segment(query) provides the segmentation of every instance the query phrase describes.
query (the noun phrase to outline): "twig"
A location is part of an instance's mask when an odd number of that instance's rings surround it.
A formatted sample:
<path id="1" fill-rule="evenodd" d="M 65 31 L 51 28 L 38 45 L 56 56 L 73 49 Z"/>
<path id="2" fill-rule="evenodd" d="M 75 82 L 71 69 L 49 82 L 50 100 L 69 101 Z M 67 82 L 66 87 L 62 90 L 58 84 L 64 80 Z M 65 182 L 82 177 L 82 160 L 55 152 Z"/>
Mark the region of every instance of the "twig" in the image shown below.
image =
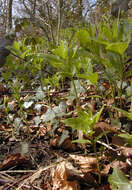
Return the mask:
<path id="1" fill-rule="evenodd" d="M 20 190 L 22 186 L 23 187 L 29 180 L 30 182 L 31 183 L 40 176 L 42 172 L 47 170 L 51 168 L 56 166 L 57 164 L 61 164 L 59 163 L 67 160 L 65 159 L 64 159 L 60 161 L 52 164 L 48 166 L 44 167 L 40 167 L 38 170 L 18 170 L 19 173 L 23 173 L 21 172 L 26 173 L 24 172 L 30 173 L 31 172 L 32 173 L 33 171 L 33 175 L 30 176 L 24 180 L 23 181 L 21 185 L 17 188 L 16 189 L 16 190 Z M 8 173 L 14 172 L 12 171 L 14 170 L 10 170 L 11 171 L 1 171 L 0 174 L 1 172 L 4 173 L 10 172 Z M 15 170 L 13 171 L 16 172 L 17 172 L 17 170 Z"/>

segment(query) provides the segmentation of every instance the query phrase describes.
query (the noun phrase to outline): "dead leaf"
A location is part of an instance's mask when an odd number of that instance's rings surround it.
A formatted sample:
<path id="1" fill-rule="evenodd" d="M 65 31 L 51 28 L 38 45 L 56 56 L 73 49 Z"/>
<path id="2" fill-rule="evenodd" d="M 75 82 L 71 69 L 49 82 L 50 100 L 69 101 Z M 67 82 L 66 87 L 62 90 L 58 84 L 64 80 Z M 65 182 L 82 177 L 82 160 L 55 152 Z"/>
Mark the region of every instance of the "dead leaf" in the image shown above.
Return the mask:
<path id="1" fill-rule="evenodd" d="M 71 140 L 68 138 L 66 139 L 65 139 L 61 146 L 61 148 L 69 152 L 71 152 L 75 151 L 76 147 L 75 149 L 75 144 L 73 144 Z"/>
<path id="2" fill-rule="evenodd" d="M 72 181 L 68 181 L 67 179 L 66 164 L 65 162 L 62 162 L 55 167 L 57 168 L 53 168 L 52 171 L 52 179 L 53 185 L 52 190 L 57 190 L 59 189 L 64 190 L 80 190 L 80 186 L 78 182 L 76 180 Z"/>
<path id="3" fill-rule="evenodd" d="M 83 173 L 92 172 L 97 172 L 97 161 L 95 157 L 89 156 L 82 156 L 74 155 L 70 155 L 70 156 L 76 163 L 77 164 L 80 166 L 80 170 L 81 169 Z"/>
<path id="4" fill-rule="evenodd" d="M 55 148 L 61 148 L 69 152 L 75 151 L 75 144 L 73 144 L 71 140 L 68 138 L 66 138 L 60 145 L 60 137 L 58 136 L 56 136 L 50 140 L 50 145 Z"/>
<path id="5" fill-rule="evenodd" d="M 130 147 L 122 147 L 123 150 L 121 151 L 123 156 L 126 156 L 124 157 L 128 158 L 132 157 L 132 148 Z"/>
<path id="6" fill-rule="evenodd" d="M 28 156 L 23 156 L 19 153 L 15 153 L 17 154 L 11 154 L 5 158 L 3 162 L 2 163 L 1 165 L 0 163 L 0 170 L 7 169 L 12 168 L 10 167 L 15 167 L 21 164 L 29 164 L 30 163 L 31 165 L 30 161 L 30 157 Z"/>
<path id="7" fill-rule="evenodd" d="M 104 82 L 103 85 L 106 91 L 107 90 L 110 88 L 110 83 L 106 82 Z"/>
<path id="8" fill-rule="evenodd" d="M 114 99 L 110 99 L 108 100 L 107 101 L 107 105 L 108 107 L 112 105 L 114 103 Z"/>
<path id="9" fill-rule="evenodd" d="M 98 188 L 98 190 L 112 190 L 109 184 L 105 185 L 104 185 Z"/>
<path id="10" fill-rule="evenodd" d="M 116 145 L 117 146 L 124 146 L 126 143 L 123 138 L 117 135 L 117 134 L 113 136 L 112 137 L 112 144 Z"/>
<path id="11" fill-rule="evenodd" d="M 94 135 L 95 137 L 102 133 L 102 132 L 107 131 L 114 133 L 117 132 L 116 127 L 110 125 L 105 122 L 98 122 L 98 123 L 94 125 L 94 131 L 95 131 Z"/>

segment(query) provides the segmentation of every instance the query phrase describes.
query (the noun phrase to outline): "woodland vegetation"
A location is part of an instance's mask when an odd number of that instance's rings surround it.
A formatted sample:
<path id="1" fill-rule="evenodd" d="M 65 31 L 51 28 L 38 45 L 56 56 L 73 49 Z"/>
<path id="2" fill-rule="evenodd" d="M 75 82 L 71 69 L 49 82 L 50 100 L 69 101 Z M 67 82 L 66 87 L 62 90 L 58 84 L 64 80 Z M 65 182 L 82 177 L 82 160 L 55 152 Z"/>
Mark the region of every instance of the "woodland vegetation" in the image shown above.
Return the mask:
<path id="1" fill-rule="evenodd" d="M 132 0 L 98 0 L 94 1 L 86 0 L 18 0 L 0 0 L 0 115 L 0 190 L 94 190 L 132 190 L 132 38 Z"/>

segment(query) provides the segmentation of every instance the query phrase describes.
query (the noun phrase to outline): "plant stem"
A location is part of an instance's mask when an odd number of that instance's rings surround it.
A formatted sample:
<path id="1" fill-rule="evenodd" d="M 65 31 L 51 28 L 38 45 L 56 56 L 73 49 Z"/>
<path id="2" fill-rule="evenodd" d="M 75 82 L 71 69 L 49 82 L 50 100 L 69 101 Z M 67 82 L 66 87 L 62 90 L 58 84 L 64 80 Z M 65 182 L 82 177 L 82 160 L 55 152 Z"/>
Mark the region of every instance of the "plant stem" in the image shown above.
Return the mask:
<path id="1" fill-rule="evenodd" d="M 96 157 L 97 163 L 97 167 L 99 180 L 99 184 L 101 184 L 101 172 L 99 162 L 98 156 L 96 148 L 96 142 L 95 144 L 94 140 L 91 141 L 93 141 L 93 145 L 94 151 Z"/>
<path id="2" fill-rule="evenodd" d="M 74 79 L 72 79 L 72 81 L 73 85 L 76 98 L 77 104 L 78 109 L 80 107 L 80 103 L 79 98 L 78 96 L 76 87 Z"/>

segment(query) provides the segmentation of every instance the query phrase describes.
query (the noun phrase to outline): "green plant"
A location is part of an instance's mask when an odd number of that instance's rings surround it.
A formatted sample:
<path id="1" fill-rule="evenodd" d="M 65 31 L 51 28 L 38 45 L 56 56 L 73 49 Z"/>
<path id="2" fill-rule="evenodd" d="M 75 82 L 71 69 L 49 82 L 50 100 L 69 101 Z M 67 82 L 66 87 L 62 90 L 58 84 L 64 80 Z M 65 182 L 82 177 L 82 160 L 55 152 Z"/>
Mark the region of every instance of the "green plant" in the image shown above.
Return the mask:
<path id="1" fill-rule="evenodd" d="M 122 92 L 122 85 L 124 78 L 129 74 L 123 72 L 125 67 L 125 56 L 124 54 L 126 49 L 127 49 L 131 34 L 131 27 L 130 23 L 125 20 L 120 22 L 119 21 L 115 19 L 112 23 L 108 23 L 106 22 L 100 23 L 96 26 L 89 25 L 87 28 L 81 29 L 78 31 L 76 35 L 80 44 L 80 49 L 78 52 L 80 56 L 89 57 L 92 61 L 94 65 L 96 65 L 100 66 L 101 71 L 103 71 L 103 78 L 101 75 L 101 79 L 105 78 L 109 81 L 111 88 L 113 98 L 115 98 L 115 93 L 117 88 L 118 94 L 121 98 Z M 120 81 L 120 87 L 118 87 L 117 82 Z"/>
<path id="2" fill-rule="evenodd" d="M 119 134 L 118 136 L 122 137 L 126 142 L 127 143 L 131 146 L 132 146 L 132 135 L 128 134 Z"/>
<path id="3" fill-rule="evenodd" d="M 15 133 L 12 121 L 11 120 L 9 114 L 10 109 L 8 105 L 9 100 L 7 96 L 4 96 L 4 106 L 5 112 L 7 116 L 8 123 L 10 124 L 12 131 L 12 137 L 15 137 Z"/>
<path id="4" fill-rule="evenodd" d="M 81 131 L 87 135 L 89 136 L 89 140 L 81 139 L 75 140 L 72 142 L 76 143 L 74 142 L 81 143 L 87 143 L 92 145 L 94 150 L 95 156 L 96 154 L 97 163 L 99 178 L 99 184 L 101 181 L 101 174 L 100 170 L 99 161 L 96 148 L 96 144 L 99 138 L 100 138 L 105 134 L 103 133 L 95 138 L 93 136 L 94 132 L 94 128 L 93 130 L 95 124 L 97 123 L 104 108 L 104 105 L 103 105 L 99 112 L 98 112 L 94 115 L 93 115 L 91 110 L 89 110 L 89 112 L 84 111 L 80 110 L 78 110 L 78 117 L 76 118 L 71 118 L 64 120 L 63 119 L 63 124 L 64 123 L 69 126 L 73 128 L 74 129 Z"/>
<path id="5" fill-rule="evenodd" d="M 16 101 L 18 105 L 18 115 L 21 119 L 22 117 L 22 119 L 25 123 L 27 127 L 29 137 L 30 135 L 30 131 L 27 120 L 26 116 L 26 112 L 24 111 L 23 104 L 23 100 L 21 98 L 21 84 L 19 80 L 17 78 L 12 85 L 11 83 L 11 85 L 13 93 L 13 97 Z"/>
<path id="6" fill-rule="evenodd" d="M 124 116 L 128 118 L 130 120 L 132 120 L 132 99 L 131 101 L 131 105 L 129 110 L 127 111 L 124 110 L 113 106 L 113 108 L 119 112 L 121 112 L 123 115 Z"/>
<path id="7" fill-rule="evenodd" d="M 98 77 L 97 73 L 93 73 L 92 66 L 91 67 L 89 71 L 88 70 L 88 65 L 90 65 L 91 64 L 88 58 L 83 59 L 77 52 L 78 52 L 78 46 L 70 47 L 69 47 L 67 42 L 63 41 L 62 41 L 58 47 L 52 50 L 52 54 L 44 54 L 46 55 L 41 54 L 41 57 L 47 61 L 57 70 L 63 81 L 66 77 L 70 79 L 72 84 L 74 88 L 74 93 L 75 91 L 76 99 L 79 106 L 79 99 L 75 82 L 74 78 L 76 77 L 79 79 L 91 80 L 89 81 L 93 84 L 97 84 Z M 81 73 L 81 69 L 83 69 L 84 73 L 82 75 Z M 85 65 L 84 63 L 85 61 Z M 87 70 L 86 68 L 87 66 Z"/>

